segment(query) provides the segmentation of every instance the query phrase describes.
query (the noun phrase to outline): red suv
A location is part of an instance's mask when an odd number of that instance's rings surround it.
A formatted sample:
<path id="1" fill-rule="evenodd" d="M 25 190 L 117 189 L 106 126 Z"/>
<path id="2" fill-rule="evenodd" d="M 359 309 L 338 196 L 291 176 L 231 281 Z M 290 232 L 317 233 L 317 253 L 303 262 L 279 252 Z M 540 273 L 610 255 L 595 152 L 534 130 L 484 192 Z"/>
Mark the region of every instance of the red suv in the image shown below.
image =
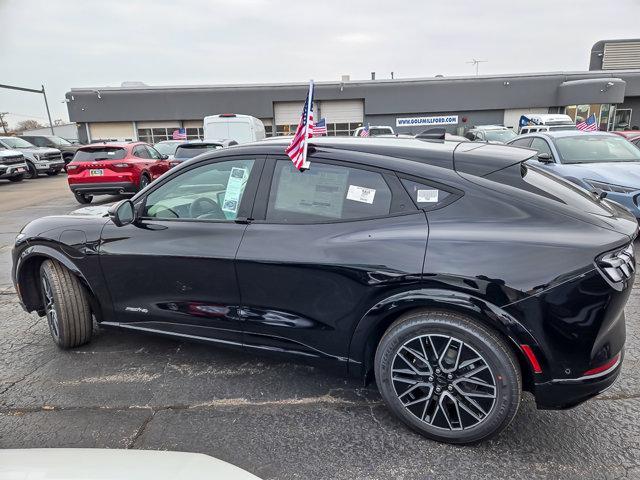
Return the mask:
<path id="1" fill-rule="evenodd" d="M 93 195 L 108 194 L 132 194 L 144 188 L 152 181 L 170 169 L 171 165 L 167 160 L 167 156 L 159 153 L 152 147 L 142 142 L 112 142 L 88 145 L 77 150 L 72 161 L 67 166 L 69 186 L 79 203 L 86 204 L 92 201 Z"/>

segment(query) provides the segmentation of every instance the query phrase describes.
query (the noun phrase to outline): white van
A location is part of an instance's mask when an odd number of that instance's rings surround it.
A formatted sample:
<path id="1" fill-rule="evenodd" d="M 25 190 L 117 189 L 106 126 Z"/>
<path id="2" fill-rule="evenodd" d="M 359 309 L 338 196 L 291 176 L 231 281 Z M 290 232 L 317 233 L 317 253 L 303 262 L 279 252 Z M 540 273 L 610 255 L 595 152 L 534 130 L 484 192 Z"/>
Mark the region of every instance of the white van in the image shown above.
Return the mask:
<path id="1" fill-rule="evenodd" d="M 521 127 L 519 133 L 521 134 L 550 131 L 559 130 L 575 130 L 576 128 L 575 122 L 568 115 L 562 114 L 533 114 L 526 117 L 530 120 L 530 124 Z"/>
<path id="2" fill-rule="evenodd" d="M 263 123 L 258 119 L 250 115 L 230 114 L 219 114 L 205 117 L 203 121 L 204 135 L 204 140 L 213 140 L 228 139 L 237 141 L 239 144 L 257 141 L 264 139 L 266 135 Z"/>

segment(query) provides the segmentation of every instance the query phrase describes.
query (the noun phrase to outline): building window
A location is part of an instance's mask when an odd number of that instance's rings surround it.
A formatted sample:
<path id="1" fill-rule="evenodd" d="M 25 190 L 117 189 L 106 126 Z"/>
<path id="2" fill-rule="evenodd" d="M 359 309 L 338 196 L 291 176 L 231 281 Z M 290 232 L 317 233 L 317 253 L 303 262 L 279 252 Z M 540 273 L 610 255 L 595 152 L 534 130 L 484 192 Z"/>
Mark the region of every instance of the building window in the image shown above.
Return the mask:
<path id="1" fill-rule="evenodd" d="M 192 128 L 186 128 L 187 140 L 200 140 L 204 138 L 203 128 L 198 128 L 194 127 Z M 173 133 L 173 131 L 171 131 L 171 136 Z"/>
<path id="2" fill-rule="evenodd" d="M 265 133 L 266 137 L 270 137 L 273 136 L 273 129 L 271 125 L 265 125 Z"/>
<path id="3" fill-rule="evenodd" d="M 154 144 L 161 141 L 173 139 L 173 132 L 180 127 L 163 127 L 159 128 L 139 128 L 137 131 L 139 140 L 150 144 Z M 204 138 L 203 132 L 203 128 L 195 128 L 187 128 L 186 131 L 188 140 L 196 140 Z"/>
<path id="4" fill-rule="evenodd" d="M 363 126 L 362 122 L 351 122 L 347 123 L 327 123 L 327 136 L 351 136 L 357 128 Z M 276 125 L 276 135 L 281 136 L 294 135 L 298 125 L 296 124 L 289 125 Z M 271 127 L 265 127 L 268 132 Z M 269 133 L 267 136 L 271 136 Z"/>

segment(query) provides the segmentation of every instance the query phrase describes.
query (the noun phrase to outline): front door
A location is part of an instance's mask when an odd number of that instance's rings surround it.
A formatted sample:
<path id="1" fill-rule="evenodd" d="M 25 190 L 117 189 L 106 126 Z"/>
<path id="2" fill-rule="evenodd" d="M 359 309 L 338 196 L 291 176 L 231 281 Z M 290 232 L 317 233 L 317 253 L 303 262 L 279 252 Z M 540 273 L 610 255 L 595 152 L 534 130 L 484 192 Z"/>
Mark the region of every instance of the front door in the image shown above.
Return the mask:
<path id="1" fill-rule="evenodd" d="M 395 174 L 336 161 L 313 159 L 309 171 L 298 172 L 287 157 L 276 161 L 270 159 L 264 171 L 253 214 L 255 220 L 249 225 L 241 242 L 236 261 L 242 299 L 245 345 L 249 347 L 298 354 L 302 357 L 345 362 L 354 326 L 373 304 L 409 284 L 420 282 L 428 231 L 425 215 L 416 209 Z"/>
<path id="2" fill-rule="evenodd" d="M 234 258 L 246 227 L 246 217 L 250 210 L 263 161 L 257 158 L 227 157 L 179 171 L 153 187 L 144 198 L 135 200 L 142 217 L 133 224 L 121 227 L 108 223 L 103 230 L 100 252 L 101 265 L 112 296 L 117 323 L 128 328 L 168 332 L 187 337 L 208 339 L 237 344 L 241 343 L 241 330 L 238 311 L 240 299 L 234 264 Z"/>

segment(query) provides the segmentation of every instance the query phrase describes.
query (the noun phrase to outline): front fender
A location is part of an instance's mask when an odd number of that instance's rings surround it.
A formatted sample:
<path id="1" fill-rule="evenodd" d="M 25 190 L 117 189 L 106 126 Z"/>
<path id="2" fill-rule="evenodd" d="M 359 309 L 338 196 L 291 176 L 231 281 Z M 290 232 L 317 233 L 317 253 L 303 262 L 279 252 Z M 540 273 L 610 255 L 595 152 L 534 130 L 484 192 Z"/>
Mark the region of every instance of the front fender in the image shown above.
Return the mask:
<path id="1" fill-rule="evenodd" d="M 351 375 L 358 377 L 366 376 L 373 369 L 373 361 L 378 342 L 391 323 L 402 314 L 420 309 L 443 310 L 452 311 L 467 315 L 481 322 L 486 326 L 508 338 L 517 351 L 522 354 L 521 345 L 529 345 L 536 354 L 540 351 L 537 342 L 525 327 L 511 315 L 504 310 L 481 298 L 460 292 L 428 288 L 422 288 L 396 294 L 382 300 L 368 310 L 358 323 L 353 333 L 349 349 L 349 371 Z"/>

